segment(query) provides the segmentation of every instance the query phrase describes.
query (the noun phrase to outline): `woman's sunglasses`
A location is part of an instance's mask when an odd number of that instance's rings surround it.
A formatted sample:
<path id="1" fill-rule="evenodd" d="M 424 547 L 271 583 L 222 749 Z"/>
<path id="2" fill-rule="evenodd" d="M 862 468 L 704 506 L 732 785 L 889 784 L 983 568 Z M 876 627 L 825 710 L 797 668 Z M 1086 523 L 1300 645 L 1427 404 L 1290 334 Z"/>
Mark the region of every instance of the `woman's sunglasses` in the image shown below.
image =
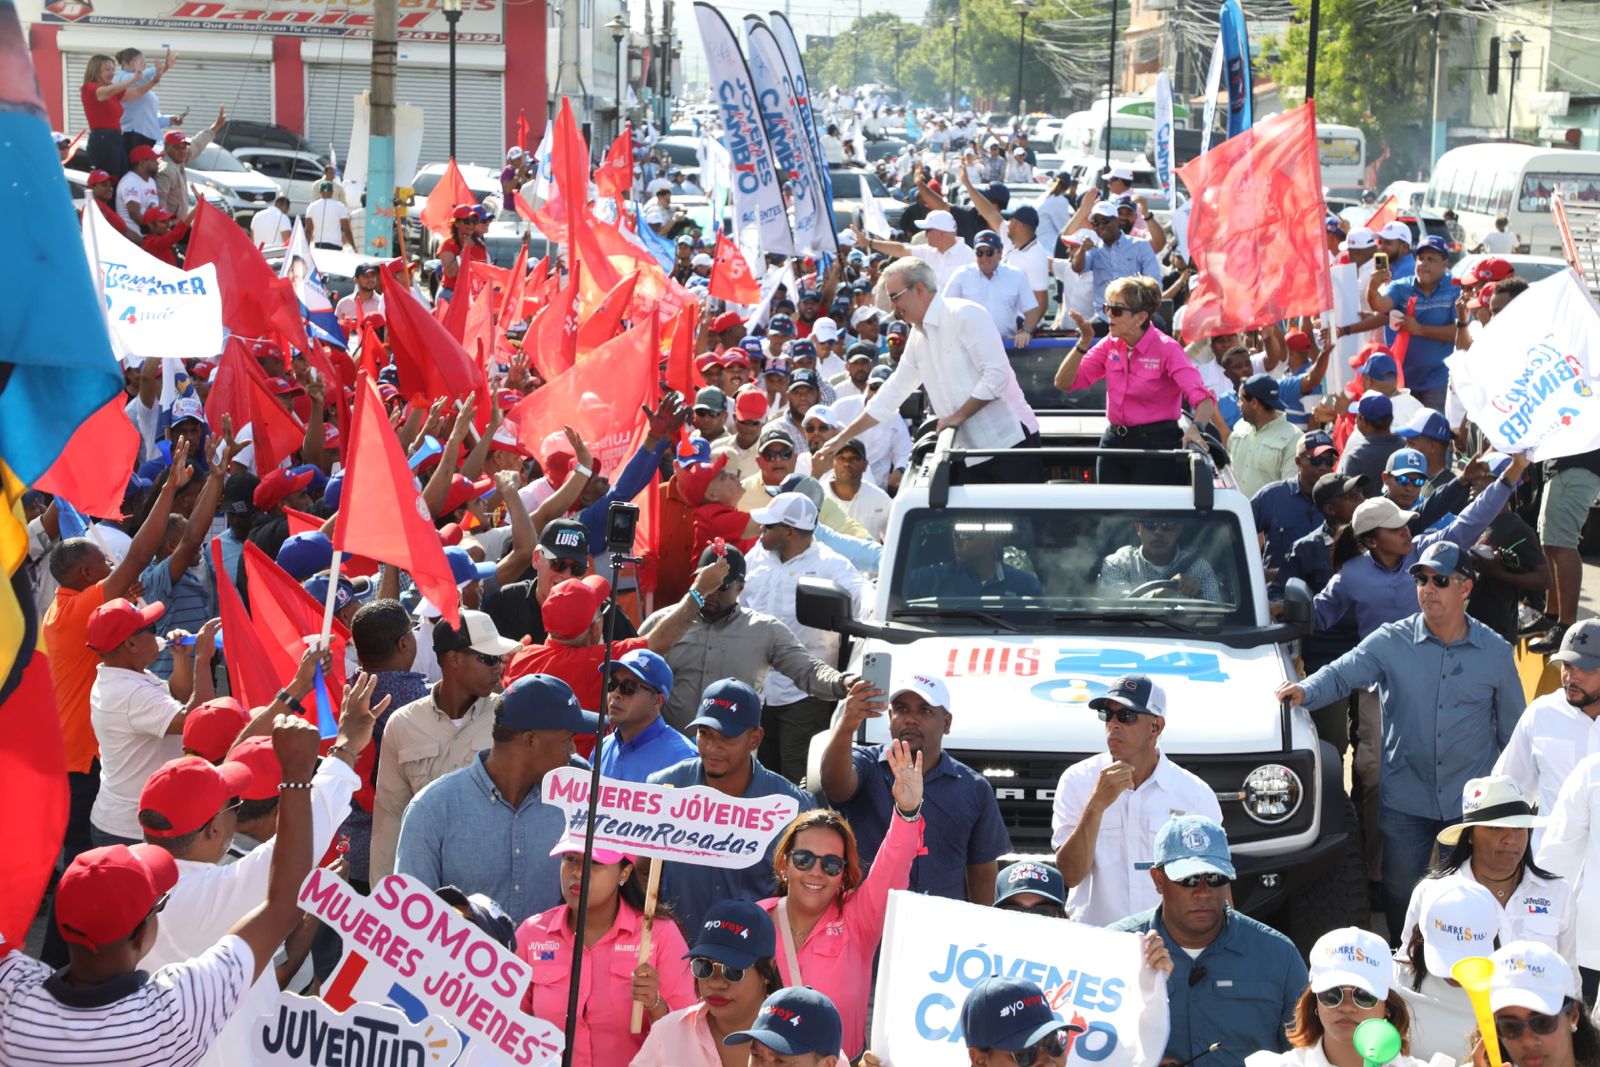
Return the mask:
<path id="1" fill-rule="evenodd" d="M 731 966 L 705 957 L 692 957 L 689 964 L 692 976 L 699 980 L 709 979 L 715 973 L 719 973 L 729 984 L 738 984 L 745 975 L 747 968 Z"/>
<path id="2" fill-rule="evenodd" d="M 809 850 L 795 848 L 790 855 L 790 860 L 799 871 L 809 871 L 820 861 L 823 873 L 831 877 L 836 877 L 842 874 L 846 865 L 845 857 L 834 854 L 820 856 Z"/>
<path id="3" fill-rule="evenodd" d="M 1368 1010 L 1377 1006 L 1379 999 L 1367 991 L 1350 986 L 1340 986 L 1325 990 L 1316 994 L 1317 1001 L 1322 1005 L 1329 1008 L 1338 1007 L 1349 995 L 1358 1009 Z"/>
<path id="4" fill-rule="evenodd" d="M 1102 309 L 1103 313 L 1110 318 L 1119 318 L 1122 314 L 1129 313 L 1133 313 L 1134 309 L 1121 305 L 1107 304 L 1103 304 Z"/>
<path id="5" fill-rule="evenodd" d="M 1017 1067 L 1031 1067 L 1040 1062 L 1042 1057 L 1058 1058 L 1064 1054 L 1067 1048 L 1069 1031 L 1064 1028 L 1053 1032 L 1034 1044 L 1012 1054 Z"/>
<path id="6" fill-rule="evenodd" d="M 1548 1036 L 1556 1032 L 1562 1021 L 1562 1014 L 1548 1015 L 1540 1013 L 1531 1013 L 1526 1020 L 1495 1015 L 1496 1030 L 1501 1038 L 1507 1040 L 1517 1040 L 1523 1037 L 1526 1030 L 1541 1036 Z"/>

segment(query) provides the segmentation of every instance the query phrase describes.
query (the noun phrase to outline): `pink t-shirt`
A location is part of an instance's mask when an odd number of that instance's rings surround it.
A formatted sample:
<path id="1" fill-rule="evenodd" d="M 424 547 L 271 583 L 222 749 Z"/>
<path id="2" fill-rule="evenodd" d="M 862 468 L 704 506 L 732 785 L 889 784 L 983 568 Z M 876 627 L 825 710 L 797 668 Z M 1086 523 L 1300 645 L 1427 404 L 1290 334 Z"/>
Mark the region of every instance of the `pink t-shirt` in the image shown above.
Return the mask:
<path id="1" fill-rule="evenodd" d="M 802 982 L 796 982 L 789 972 L 787 958 L 780 940 L 777 963 L 786 985 L 803 984 L 826 994 L 840 1013 L 845 1051 L 852 1060 L 865 1049 L 867 1007 L 872 979 L 872 962 L 881 941 L 889 891 L 908 888 L 910 869 L 923 844 L 924 820 L 920 817 L 913 823 L 891 814 L 889 828 L 863 884 L 836 900 L 796 951 Z M 773 914 L 780 898 L 761 900 L 760 907 Z"/>
<path id="2" fill-rule="evenodd" d="M 1096 343 L 1083 358 L 1070 390 L 1084 389 L 1103 378 L 1107 381 L 1107 416 L 1112 425 L 1135 426 L 1176 420 L 1181 410 L 1181 400 L 1187 398 L 1193 408 L 1212 397 L 1199 372 L 1181 345 L 1152 325 L 1131 349 L 1123 341 L 1109 336 Z"/>
<path id="3" fill-rule="evenodd" d="M 655 1023 L 639 1052 L 628 1067 L 721 1067 L 722 1062 L 715 1039 L 710 1030 L 706 1008 L 703 1002 L 670 1014 Z M 840 1062 L 848 1060 L 841 1049 Z"/>

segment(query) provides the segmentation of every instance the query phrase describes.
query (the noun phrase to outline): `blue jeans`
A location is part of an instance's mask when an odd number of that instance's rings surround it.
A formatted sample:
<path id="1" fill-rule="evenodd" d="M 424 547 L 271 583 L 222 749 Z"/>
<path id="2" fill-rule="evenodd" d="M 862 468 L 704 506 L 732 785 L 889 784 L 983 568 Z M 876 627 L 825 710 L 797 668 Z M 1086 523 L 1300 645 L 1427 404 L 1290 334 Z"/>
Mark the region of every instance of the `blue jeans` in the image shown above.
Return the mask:
<path id="1" fill-rule="evenodd" d="M 1381 863 L 1384 908 L 1392 944 L 1403 944 L 1406 932 L 1401 929 L 1412 891 L 1425 874 L 1439 831 L 1459 820 L 1440 820 L 1403 813 L 1385 807 L 1380 810 L 1380 822 L 1383 851 Z"/>

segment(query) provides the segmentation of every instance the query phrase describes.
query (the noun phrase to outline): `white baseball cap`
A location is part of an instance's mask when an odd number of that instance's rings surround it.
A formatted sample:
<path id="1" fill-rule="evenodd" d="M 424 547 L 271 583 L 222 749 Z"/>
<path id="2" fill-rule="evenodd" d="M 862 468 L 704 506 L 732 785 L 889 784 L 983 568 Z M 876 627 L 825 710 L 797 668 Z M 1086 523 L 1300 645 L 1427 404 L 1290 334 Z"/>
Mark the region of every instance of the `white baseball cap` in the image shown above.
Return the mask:
<path id="1" fill-rule="evenodd" d="M 1520 1007 L 1546 1015 L 1556 1015 L 1561 1011 L 1567 999 L 1577 997 L 1570 963 L 1553 949 L 1542 943 L 1524 940 L 1507 943 L 1491 957 L 1495 967 L 1490 984 L 1490 1007 L 1493 1012 L 1509 1007 Z"/>
<path id="2" fill-rule="evenodd" d="M 1116 166 L 1111 168 L 1107 176 L 1108 180 L 1120 180 L 1131 183 L 1133 180 L 1133 171 L 1131 167 L 1125 166 Z"/>
<path id="3" fill-rule="evenodd" d="M 197 420 L 203 423 L 207 420 L 205 410 L 201 401 L 195 397 L 179 397 L 172 404 L 170 421 L 171 425 L 187 419 Z"/>
<path id="4" fill-rule="evenodd" d="M 824 404 L 817 404 L 808 409 L 802 421 L 807 422 L 814 419 L 833 429 L 841 428 L 842 424 L 831 406 Z"/>
<path id="5" fill-rule="evenodd" d="M 1417 513 L 1402 509 L 1387 497 L 1376 497 L 1365 501 L 1357 507 L 1352 517 L 1351 524 L 1354 535 L 1359 537 L 1376 529 L 1399 528 L 1407 525 Z"/>
<path id="6" fill-rule="evenodd" d="M 705 253 L 697 253 L 691 257 L 691 267 L 714 267 L 714 261 L 713 257 Z"/>
<path id="7" fill-rule="evenodd" d="M 1389 977 L 1393 964 L 1392 952 L 1383 938 L 1357 926 L 1332 930 L 1317 940 L 1309 955 L 1310 988 L 1313 994 L 1344 986 L 1350 986 L 1364 991 L 1380 1000 L 1386 999 L 1389 991 Z"/>
<path id="8" fill-rule="evenodd" d="M 814 340 L 828 342 L 838 338 L 840 330 L 838 326 L 831 317 L 821 317 L 813 322 L 811 335 Z"/>
<path id="9" fill-rule="evenodd" d="M 1429 973 L 1442 977 L 1448 976 L 1456 963 L 1466 958 L 1488 956 L 1500 931 L 1501 911 L 1491 891 L 1474 881 L 1457 877 L 1427 898 L 1421 910 L 1419 923 L 1423 938 L 1424 962 Z"/>
<path id="10" fill-rule="evenodd" d="M 863 306 L 858 308 L 852 313 L 851 322 L 851 326 L 857 326 L 866 321 L 879 319 L 880 314 L 876 308 L 869 306 Z"/>
<path id="11" fill-rule="evenodd" d="M 508 149 L 506 157 L 508 161 L 513 161 L 521 159 L 524 154 L 524 150 L 519 146 L 513 146 Z"/>
<path id="12" fill-rule="evenodd" d="M 646 191 L 649 195 L 654 195 L 662 191 L 671 191 L 673 187 L 671 182 L 662 178 L 658 178 L 651 181 L 648 185 Z"/>
<path id="13" fill-rule="evenodd" d="M 892 685 L 887 699 L 891 704 L 898 695 L 909 692 L 919 695 L 929 706 L 950 710 L 950 697 L 948 689 L 943 680 L 928 674 L 914 673 L 902 678 Z"/>
<path id="14" fill-rule="evenodd" d="M 957 232 L 957 227 L 952 213 L 946 210 L 937 210 L 929 213 L 925 218 L 916 222 L 917 228 L 924 230 L 934 230 L 951 233 Z"/>
<path id="15" fill-rule="evenodd" d="M 754 511 L 751 516 L 754 521 L 762 526 L 779 525 L 789 526 L 805 532 L 814 531 L 817 522 L 818 508 L 808 497 L 798 492 L 788 492 L 777 495 L 768 507 Z"/>
<path id="16" fill-rule="evenodd" d="M 1375 247 L 1377 236 L 1372 230 L 1364 227 L 1358 227 L 1351 230 L 1348 234 L 1345 243 L 1350 250 L 1361 250 Z"/>
<path id="17" fill-rule="evenodd" d="M 1377 237 L 1386 240 L 1402 241 L 1409 246 L 1413 240 L 1413 235 L 1409 227 L 1404 223 L 1397 221 L 1392 221 L 1383 226 L 1378 232 Z"/>

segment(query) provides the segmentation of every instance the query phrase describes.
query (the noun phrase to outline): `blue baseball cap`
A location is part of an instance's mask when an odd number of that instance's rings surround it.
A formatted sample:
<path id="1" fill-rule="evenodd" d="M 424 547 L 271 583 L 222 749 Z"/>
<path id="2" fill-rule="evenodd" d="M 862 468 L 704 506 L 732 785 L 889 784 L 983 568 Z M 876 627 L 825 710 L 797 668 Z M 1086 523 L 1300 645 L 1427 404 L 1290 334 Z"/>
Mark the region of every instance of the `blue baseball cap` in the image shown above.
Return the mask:
<path id="1" fill-rule="evenodd" d="M 324 506 L 331 511 L 339 510 L 342 493 L 343 473 L 342 471 L 329 479 L 322 496 Z"/>
<path id="2" fill-rule="evenodd" d="M 961 1011 L 962 1032 L 966 1049 L 992 1049 L 1015 1052 L 1028 1048 L 1051 1034 L 1064 1029 L 1083 1032 L 1084 1026 L 1069 1023 L 1051 1008 L 1048 999 L 1038 984 L 1024 979 L 995 975 L 979 981 L 967 996 Z"/>
<path id="3" fill-rule="evenodd" d="M 330 478 L 320 468 L 313 464 L 304 464 L 290 468 L 290 474 L 297 475 L 308 473 L 312 476 L 307 488 L 310 496 L 319 498 L 325 491 L 325 487 Z"/>
<path id="4" fill-rule="evenodd" d="M 1357 412 L 1359 416 L 1370 421 L 1380 421 L 1392 418 L 1393 411 L 1392 402 L 1388 396 L 1376 393 L 1367 393 L 1361 397 L 1357 405 Z"/>
<path id="5" fill-rule="evenodd" d="M 765 341 L 759 336 L 747 336 L 739 342 L 738 347 L 753 356 L 761 356 L 765 350 Z"/>
<path id="6" fill-rule="evenodd" d="M 1396 377 L 1398 372 L 1397 365 L 1392 355 L 1386 352 L 1374 352 L 1358 370 L 1361 375 L 1374 378 L 1385 379 Z"/>
<path id="7" fill-rule="evenodd" d="M 771 918 L 766 911 L 753 902 L 741 900 L 718 901 L 705 912 L 700 930 L 693 944 L 681 958 L 705 957 L 733 967 L 750 968 L 759 960 L 774 958 L 776 950 L 776 932 Z"/>
<path id="8" fill-rule="evenodd" d="M 673 673 L 663 657 L 647 649 L 636 649 L 611 662 L 610 667 L 613 671 L 624 670 L 633 674 L 640 680 L 665 697 L 670 695 L 673 684 Z M 597 669 L 605 672 L 606 666 L 603 662 Z"/>
<path id="9" fill-rule="evenodd" d="M 1216 873 L 1231 879 L 1236 877 L 1225 832 L 1221 826 L 1209 819 L 1196 815 L 1178 815 L 1168 820 L 1158 831 L 1152 866 L 1163 871 L 1170 880 L 1181 880 L 1197 874 Z"/>
<path id="10" fill-rule="evenodd" d="M 825 995 L 809 987 L 786 987 L 773 993 L 763 1002 L 752 1028 L 731 1034 L 722 1042 L 729 1046 L 756 1041 L 782 1056 L 814 1054 L 835 1056 L 842 1047 L 842 1024 L 838 1011 Z"/>
<path id="11" fill-rule="evenodd" d="M 985 230 L 978 233 L 975 237 L 973 243 L 974 248 L 986 248 L 997 251 L 1003 247 L 1003 242 L 998 233 L 992 230 Z"/>
<path id="12" fill-rule="evenodd" d="M 1402 448 L 1391 454 L 1386 461 L 1385 472 L 1389 474 L 1408 473 L 1427 474 L 1427 460 L 1419 451 L 1409 448 Z"/>
<path id="13" fill-rule="evenodd" d="M 817 354 L 815 342 L 802 338 L 786 342 L 781 352 L 792 361 L 807 358 L 815 359 Z"/>
<path id="14" fill-rule="evenodd" d="M 359 583 L 341 575 L 338 580 L 335 595 L 335 613 L 344 610 L 350 603 L 370 600 L 375 592 L 375 587 L 367 578 L 360 578 Z M 302 582 L 302 587 L 320 604 L 324 603 L 327 595 L 328 574 L 318 574 Z"/>
<path id="15" fill-rule="evenodd" d="M 1030 893 L 1044 897 L 1061 906 L 1065 907 L 1066 893 L 1063 877 L 1055 867 L 1026 860 L 1013 863 L 1000 871 L 997 879 L 994 903 L 997 907 L 1004 901 L 1019 894 Z"/>
<path id="16" fill-rule="evenodd" d="M 1430 569 L 1440 574 L 1459 574 L 1469 578 L 1475 577 L 1475 571 L 1468 552 L 1454 543 L 1441 540 L 1429 546 L 1417 561 L 1408 568 L 1411 575 L 1416 575 L 1423 569 Z"/>
<path id="17" fill-rule="evenodd" d="M 519 678 L 504 691 L 495 722 L 514 730 L 566 731 L 576 734 L 592 734 L 598 731 L 599 715 L 582 710 L 571 688 L 565 681 L 549 675 L 536 673 Z"/>
<path id="18" fill-rule="evenodd" d="M 679 467 L 685 467 L 710 463 L 712 459 L 711 446 L 710 442 L 699 434 L 693 434 L 689 439 L 686 446 L 681 442 L 676 452 L 675 464 Z"/>
<path id="19" fill-rule="evenodd" d="M 1438 236 L 1428 236 L 1421 239 L 1415 247 L 1414 254 L 1419 255 L 1425 251 L 1431 251 L 1446 259 L 1449 257 L 1449 250 L 1448 243 L 1442 238 Z"/>
<path id="20" fill-rule="evenodd" d="M 1166 703 L 1164 691 L 1146 674 L 1129 674 L 1118 678 L 1111 686 L 1105 696 L 1092 699 L 1087 706 L 1092 710 L 1124 708 L 1165 718 L 1166 714 Z"/>
<path id="21" fill-rule="evenodd" d="M 711 683 L 703 692 L 697 717 L 689 723 L 689 727 L 708 726 L 728 737 L 738 736 L 761 724 L 761 698 L 751 686 L 741 680 L 730 677 Z"/>
<path id="22" fill-rule="evenodd" d="M 320 572 L 328 569 L 331 565 L 334 550 L 329 538 L 318 530 L 289 536 L 282 544 L 277 553 L 275 562 L 298 582 L 302 582 Z"/>
<path id="23" fill-rule="evenodd" d="M 796 330 L 793 320 L 788 314 L 778 314 L 771 317 L 767 323 L 767 333 L 779 333 L 789 337 L 795 336 Z"/>
<path id="24" fill-rule="evenodd" d="M 800 302 L 811 300 L 820 300 L 820 291 L 814 288 L 801 288 L 798 293 L 798 298 Z"/>
<path id="25" fill-rule="evenodd" d="M 474 580 L 480 580 L 492 576 L 496 571 L 498 565 L 495 561 L 475 562 L 465 548 L 458 546 L 448 546 L 443 550 L 450 565 L 453 577 L 458 587 Z"/>
<path id="26" fill-rule="evenodd" d="M 1279 383 L 1270 374 L 1261 373 L 1250 376 L 1240 387 L 1240 394 L 1255 399 L 1272 409 L 1281 411 L 1286 409 L 1281 399 Z"/>
<path id="27" fill-rule="evenodd" d="M 1401 437 L 1409 439 L 1421 436 L 1448 443 L 1453 440 L 1448 421 L 1443 414 L 1431 409 L 1424 408 L 1412 417 L 1406 425 L 1395 432 Z"/>
<path id="28" fill-rule="evenodd" d="M 1037 210 L 1030 205 L 1024 205 L 1003 214 L 1006 219 L 1022 222 L 1026 226 L 1035 230 L 1039 227 L 1040 219 Z"/>

